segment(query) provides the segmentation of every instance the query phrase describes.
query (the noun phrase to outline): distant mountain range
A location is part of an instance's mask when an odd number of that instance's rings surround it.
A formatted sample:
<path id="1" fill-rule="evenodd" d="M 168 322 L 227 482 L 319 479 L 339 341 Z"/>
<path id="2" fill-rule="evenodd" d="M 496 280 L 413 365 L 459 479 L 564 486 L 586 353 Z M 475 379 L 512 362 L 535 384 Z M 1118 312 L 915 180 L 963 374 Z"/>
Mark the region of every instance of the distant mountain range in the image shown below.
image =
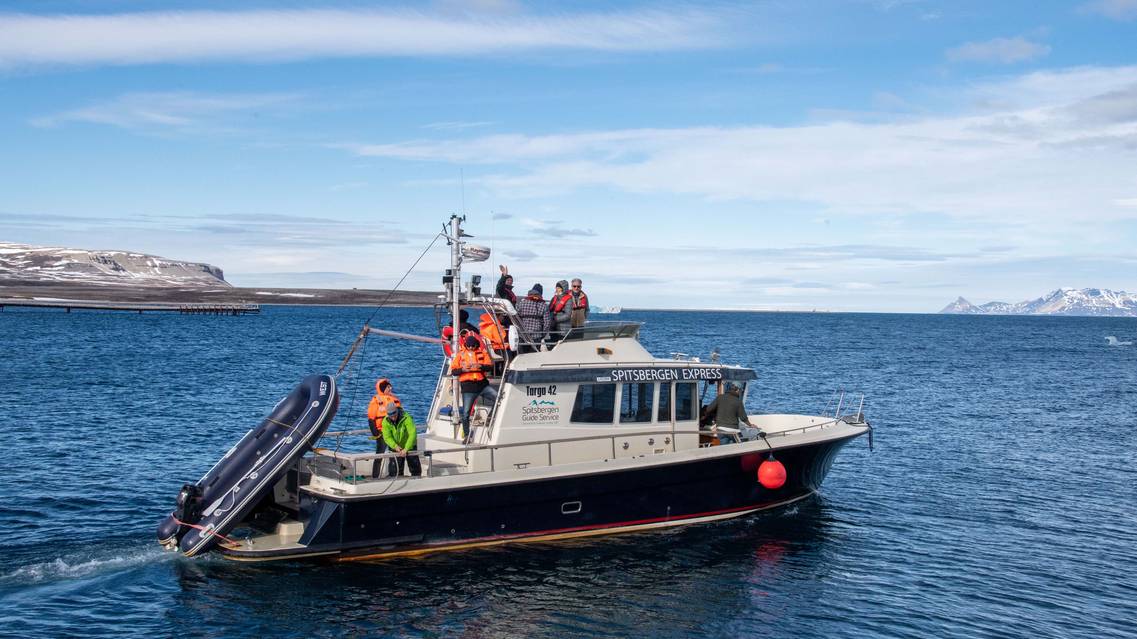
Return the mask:
<path id="1" fill-rule="evenodd" d="M 1117 317 L 1137 317 L 1137 295 L 1132 295 L 1122 291 L 1114 291 L 1107 289 L 1087 288 L 1083 289 L 1061 288 L 1037 299 L 1016 303 L 1010 303 L 993 301 L 977 306 L 960 297 L 939 312 L 950 314 L 1026 315 L 1112 316 Z"/>
<path id="2" fill-rule="evenodd" d="M 122 251 L 101 251 L 37 246 L 0 242 L 0 285 L 75 284 L 98 286 L 171 287 L 230 287 L 220 268 L 208 264 L 173 260 L 156 256 Z"/>

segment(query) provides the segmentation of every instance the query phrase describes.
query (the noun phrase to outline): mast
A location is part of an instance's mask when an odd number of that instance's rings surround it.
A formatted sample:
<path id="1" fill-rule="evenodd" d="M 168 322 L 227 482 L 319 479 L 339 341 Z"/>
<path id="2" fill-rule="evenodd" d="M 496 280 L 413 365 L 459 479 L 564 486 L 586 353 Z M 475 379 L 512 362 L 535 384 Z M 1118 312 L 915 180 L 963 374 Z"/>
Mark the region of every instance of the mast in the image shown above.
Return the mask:
<path id="1" fill-rule="evenodd" d="M 451 267 L 449 291 L 452 320 L 452 352 L 455 356 L 459 353 L 460 343 L 460 294 L 461 290 L 462 238 L 461 223 L 465 218 L 453 213 L 450 220 Z M 457 439 L 460 420 L 460 411 L 465 409 L 461 404 L 460 382 L 457 376 L 451 377 L 453 405 L 450 416 L 454 434 Z"/>

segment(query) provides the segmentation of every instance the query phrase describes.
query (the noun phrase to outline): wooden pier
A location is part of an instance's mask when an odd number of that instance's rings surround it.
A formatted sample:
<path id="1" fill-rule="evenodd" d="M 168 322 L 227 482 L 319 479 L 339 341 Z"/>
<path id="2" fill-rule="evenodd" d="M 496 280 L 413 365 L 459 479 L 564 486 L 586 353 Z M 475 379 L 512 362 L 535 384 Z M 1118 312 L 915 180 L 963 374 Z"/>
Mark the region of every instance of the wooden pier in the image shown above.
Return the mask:
<path id="1" fill-rule="evenodd" d="M 215 304 L 207 303 L 185 304 L 168 304 L 73 300 L 39 300 L 12 298 L 0 298 L 0 312 L 7 306 L 18 307 L 61 308 L 70 313 L 73 309 L 136 312 L 140 314 L 144 312 L 176 312 L 180 314 L 199 315 L 228 315 L 232 316 L 261 313 L 258 304 Z"/>

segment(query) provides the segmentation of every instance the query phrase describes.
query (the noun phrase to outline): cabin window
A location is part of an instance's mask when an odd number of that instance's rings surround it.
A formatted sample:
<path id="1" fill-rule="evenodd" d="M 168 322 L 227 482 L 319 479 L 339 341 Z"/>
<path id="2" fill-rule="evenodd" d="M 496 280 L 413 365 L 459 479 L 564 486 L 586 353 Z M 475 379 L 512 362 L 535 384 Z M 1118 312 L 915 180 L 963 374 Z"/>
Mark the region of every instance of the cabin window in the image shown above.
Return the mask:
<path id="1" fill-rule="evenodd" d="M 654 397 L 655 383 L 624 383 L 622 392 L 620 418 L 621 423 L 628 423 L 651 422 Z"/>
<path id="2" fill-rule="evenodd" d="M 581 384 L 578 388 L 570 420 L 574 422 L 593 423 L 612 423 L 614 415 L 616 384 Z"/>
<path id="3" fill-rule="evenodd" d="M 697 419 L 697 383 L 675 383 L 676 421 L 688 421 Z"/>
<path id="4" fill-rule="evenodd" d="M 657 416 L 657 422 L 671 422 L 671 383 L 660 383 L 660 392 Z"/>

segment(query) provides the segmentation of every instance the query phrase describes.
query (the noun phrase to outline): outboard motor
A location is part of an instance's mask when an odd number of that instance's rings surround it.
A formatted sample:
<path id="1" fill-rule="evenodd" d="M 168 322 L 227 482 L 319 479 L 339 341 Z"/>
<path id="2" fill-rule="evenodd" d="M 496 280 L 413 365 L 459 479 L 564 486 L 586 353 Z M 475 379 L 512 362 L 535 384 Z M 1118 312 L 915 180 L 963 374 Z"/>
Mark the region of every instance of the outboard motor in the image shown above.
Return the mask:
<path id="1" fill-rule="evenodd" d="M 200 520 L 204 502 L 202 489 L 195 484 L 184 484 L 176 499 L 176 505 L 172 515 L 160 524 L 157 532 L 160 544 L 171 550 L 175 549 L 182 536 L 189 530 L 189 526 L 196 523 Z"/>

